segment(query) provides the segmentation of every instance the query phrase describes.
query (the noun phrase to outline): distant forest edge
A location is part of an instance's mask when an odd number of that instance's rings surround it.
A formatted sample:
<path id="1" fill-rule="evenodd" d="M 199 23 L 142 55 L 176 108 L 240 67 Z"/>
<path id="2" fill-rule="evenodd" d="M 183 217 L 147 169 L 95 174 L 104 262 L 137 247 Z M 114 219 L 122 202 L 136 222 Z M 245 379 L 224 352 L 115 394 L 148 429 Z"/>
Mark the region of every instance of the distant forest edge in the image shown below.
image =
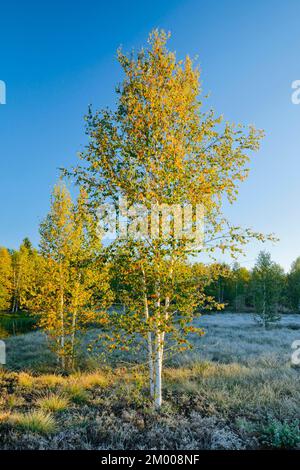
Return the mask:
<path id="1" fill-rule="evenodd" d="M 258 256 L 256 263 L 253 269 L 242 267 L 236 262 L 231 265 L 223 263 L 214 263 L 208 264 L 192 263 L 197 272 L 202 272 L 198 280 L 200 289 L 205 284 L 204 288 L 206 295 L 212 296 L 224 309 L 234 312 L 260 312 L 263 308 L 271 310 L 276 313 L 300 313 L 300 256 L 293 262 L 289 272 L 285 273 L 282 267 L 273 261 L 269 253 L 262 251 Z M 29 239 L 25 238 L 17 251 L 0 246 L 0 312 L 9 312 L 13 314 L 20 312 L 24 320 L 24 312 L 31 312 L 31 306 L 32 300 L 40 286 L 40 279 L 44 271 L 40 269 L 43 256 L 41 252 L 33 247 Z M 113 293 L 113 303 L 122 303 L 120 296 L 121 287 L 112 277 L 110 287 Z M 194 275 L 190 282 L 195 282 Z"/>

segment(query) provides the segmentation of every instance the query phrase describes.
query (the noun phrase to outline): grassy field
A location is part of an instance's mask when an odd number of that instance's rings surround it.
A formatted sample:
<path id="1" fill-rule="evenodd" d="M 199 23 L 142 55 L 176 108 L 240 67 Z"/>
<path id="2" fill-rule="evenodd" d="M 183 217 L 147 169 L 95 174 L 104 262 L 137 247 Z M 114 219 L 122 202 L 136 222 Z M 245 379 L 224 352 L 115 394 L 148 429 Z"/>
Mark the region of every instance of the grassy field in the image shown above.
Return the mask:
<path id="1" fill-rule="evenodd" d="M 81 368 L 86 371 L 67 375 L 60 374 L 54 358 L 48 348 L 45 336 L 38 331 L 7 339 L 8 362 L 0 377 L 0 449 L 246 449 L 269 448 L 300 448 L 300 432 L 299 428 L 300 408 L 300 367 L 293 366 L 290 359 L 292 342 L 300 337 L 300 316 L 287 314 L 277 326 L 265 331 L 255 323 L 251 315 L 222 313 L 201 317 L 198 322 L 206 331 L 205 336 L 196 340 L 192 351 L 169 358 L 165 365 L 164 380 L 164 405 L 159 413 L 152 409 L 148 400 L 146 370 L 128 365 L 135 360 L 134 355 L 130 358 L 115 356 L 110 363 L 103 363 L 101 356 L 84 354 L 81 358 Z M 87 345 L 96 335 L 97 331 L 91 331 L 84 340 Z"/>

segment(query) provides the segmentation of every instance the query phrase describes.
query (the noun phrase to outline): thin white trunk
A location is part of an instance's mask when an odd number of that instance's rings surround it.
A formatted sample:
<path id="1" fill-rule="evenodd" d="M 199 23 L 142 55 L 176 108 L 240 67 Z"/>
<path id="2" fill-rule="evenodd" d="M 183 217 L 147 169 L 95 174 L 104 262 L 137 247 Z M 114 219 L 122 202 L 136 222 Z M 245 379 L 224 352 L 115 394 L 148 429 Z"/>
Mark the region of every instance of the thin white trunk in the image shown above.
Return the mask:
<path id="1" fill-rule="evenodd" d="M 150 396 L 152 398 L 154 398 L 155 391 L 154 388 L 154 376 L 153 357 L 152 337 L 152 336 L 151 332 L 148 332 L 148 341 L 147 339 L 148 345 L 148 356 L 149 376 Z"/>
<path id="2" fill-rule="evenodd" d="M 151 331 L 149 331 L 147 335 L 148 358 L 149 375 L 149 379 L 150 395 L 152 399 L 154 396 L 154 375 L 153 356 L 152 335 Z M 148 301 L 147 294 L 146 281 L 146 277 L 144 269 L 142 269 L 143 289 L 144 309 L 146 322 L 149 318 L 149 314 Z"/>
<path id="3" fill-rule="evenodd" d="M 60 264 L 60 278 L 61 282 L 60 289 L 60 312 L 61 332 L 60 340 L 61 352 L 61 364 L 63 369 L 65 369 L 65 342 L 64 313 L 64 298 L 63 281 L 62 268 Z"/>
<path id="4" fill-rule="evenodd" d="M 155 347 L 155 407 L 160 408 L 162 404 L 162 377 L 163 357 L 164 349 L 165 335 L 165 331 L 161 332 L 157 332 L 156 336 Z M 165 304 L 165 319 L 168 320 L 169 314 L 170 297 L 166 295 Z"/>
<path id="5" fill-rule="evenodd" d="M 162 367 L 163 351 L 162 334 L 158 332 L 157 331 L 155 342 L 155 387 L 154 400 L 155 406 L 156 408 L 160 408 L 162 404 Z"/>
<path id="6" fill-rule="evenodd" d="M 71 346 L 71 366 L 74 367 L 75 361 L 75 337 L 76 331 L 77 313 L 77 309 L 76 309 L 73 314 L 72 321 L 72 327 Z"/>
<path id="7" fill-rule="evenodd" d="M 160 408 L 162 404 L 162 374 L 163 360 L 165 337 L 165 331 L 161 331 L 161 325 L 158 325 L 155 340 L 155 388 L 154 401 L 156 408 Z M 164 309 L 164 316 L 166 322 L 169 318 L 170 296 L 166 295 Z M 170 265 L 169 277 L 172 281 L 174 264 L 174 260 L 172 258 Z M 157 292 L 157 307 L 159 311 L 161 305 L 160 294 L 159 289 Z"/>
<path id="8" fill-rule="evenodd" d="M 162 370 L 163 348 L 163 335 L 160 330 L 161 327 L 159 318 L 160 314 L 161 301 L 160 296 L 160 289 L 157 289 L 156 293 L 157 297 L 157 305 L 158 323 L 156 328 L 155 339 L 155 349 L 154 360 L 155 376 L 154 399 L 154 403 L 156 408 L 160 408 L 162 404 Z"/>
<path id="9" fill-rule="evenodd" d="M 78 301 L 79 293 L 81 278 L 81 273 L 79 273 L 78 276 L 78 280 L 76 284 L 75 293 L 74 293 L 76 301 L 74 308 L 72 319 L 72 323 L 71 348 L 71 366 L 74 367 L 75 361 L 75 341 L 77 324 L 78 312 Z"/>

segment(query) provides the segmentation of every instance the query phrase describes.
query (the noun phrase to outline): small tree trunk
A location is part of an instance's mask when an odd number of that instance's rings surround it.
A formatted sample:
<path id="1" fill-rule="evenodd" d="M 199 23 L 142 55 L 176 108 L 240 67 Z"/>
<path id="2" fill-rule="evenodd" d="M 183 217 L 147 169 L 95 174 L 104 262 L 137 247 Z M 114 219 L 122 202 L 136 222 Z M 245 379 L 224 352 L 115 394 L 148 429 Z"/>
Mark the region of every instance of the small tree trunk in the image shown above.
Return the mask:
<path id="1" fill-rule="evenodd" d="M 160 408 L 162 404 L 162 376 L 163 358 L 165 338 L 165 331 L 160 331 L 158 330 L 156 334 L 155 349 L 155 404 L 156 408 Z M 167 294 L 165 298 L 164 311 L 164 317 L 167 322 L 169 315 L 170 299 L 170 295 Z M 174 261 L 172 258 L 170 265 L 169 278 L 172 282 L 173 273 Z M 160 309 L 160 294 L 158 291 L 158 300 L 157 305 Z"/>
<path id="2" fill-rule="evenodd" d="M 11 312 L 14 313 L 15 313 L 15 307 L 16 301 L 15 294 L 14 292 L 13 298 L 13 302 Z"/>
<path id="3" fill-rule="evenodd" d="M 11 310 L 12 314 L 14 312 L 15 296 L 15 283 L 16 285 L 15 277 L 15 268 L 13 271 L 13 282 L 12 297 Z"/>
<path id="4" fill-rule="evenodd" d="M 150 330 L 147 335 L 148 358 L 149 376 L 150 397 L 154 399 L 154 372 L 153 357 L 152 334 Z M 149 318 L 149 313 L 148 302 L 147 293 L 146 278 L 145 271 L 142 267 L 143 290 L 144 308 L 146 322 Z"/>
<path id="5" fill-rule="evenodd" d="M 71 345 L 71 367 L 74 368 L 75 360 L 75 337 L 76 329 L 77 313 L 77 309 L 76 309 L 73 314 L 72 321 L 72 326 Z"/>
<path id="6" fill-rule="evenodd" d="M 64 370 L 65 368 L 65 342 L 64 321 L 64 300 L 63 279 L 62 268 L 60 264 L 60 278 L 61 282 L 60 289 L 60 312 L 61 332 L 60 342 L 61 350 L 61 365 Z"/>
<path id="7" fill-rule="evenodd" d="M 148 356 L 149 376 L 150 396 L 152 398 L 154 398 L 155 391 L 154 388 L 154 376 L 153 357 L 152 337 L 152 336 L 151 332 L 148 332 Z"/>
<path id="8" fill-rule="evenodd" d="M 75 288 L 74 294 L 75 300 L 74 308 L 72 317 L 71 338 L 71 349 L 70 353 L 71 355 L 70 360 L 71 358 L 71 366 L 73 369 L 75 362 L 75 342 L 77 323 L 78 314 L 79 306 L 79 300 L 80 284 L 82 276 L 80 271 L 78 274 L 78 279 L 76 283 Z"/>
<path id="9" fill-rule="evenodd" d="M 158 318 L 156 320 L 155 344 L 154 365 L 155 372 L 154 397 L 154 403 L 156 408 L 160 408 L 162 403 L 162 367 L 163 347 L 162 334 L 160 330 L 160 312 L 161 304 L 160 291 L 159 286 L 157 286 L 156 293 L 157 300 L 156 305 Z"/>
<path id="10" fill-rule="evenodd" d="M 264 328 L 265 330 L 267 325 L 266 316 L 266 287 L 264 282 L 263 289 L 263 316 Z"/>
<path id="11" fill-rule="evenodd" d="M 162 404 L 162 365 L 163 353 L 162 334 L 158 332 L 157 332 L 156 336 L 155 345 L 155 387 L 154 400 L 155 406 L 156 408 L 160 408 Z"/>
<path id="12" fill-rule="evenodd" d="M 11 308 L 12 313 L 16 313 L 18 310 L 18 304 L 19 286 L 19 273 L 18 275 L 14 269 L 13 293 L 13 295 L 12 310 Z"/>

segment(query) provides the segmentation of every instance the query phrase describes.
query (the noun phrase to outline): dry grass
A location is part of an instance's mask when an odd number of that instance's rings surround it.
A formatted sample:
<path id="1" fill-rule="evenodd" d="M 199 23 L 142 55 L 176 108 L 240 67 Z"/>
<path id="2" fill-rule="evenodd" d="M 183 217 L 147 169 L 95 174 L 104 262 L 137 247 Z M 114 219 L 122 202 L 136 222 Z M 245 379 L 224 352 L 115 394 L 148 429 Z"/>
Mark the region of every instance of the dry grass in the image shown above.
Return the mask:
<path id="1" fill-rule="evenodd" d="M 15 394 L 11 394 L 5 397 L 5 406 L 11 409 L 16 409 L 14 408 L 22 407 L 25 403 L 25 399 L 21 396 L 19 396 Z"/>
<path id="2" fill-rule="evenodd" d="M 56 424 L 54 419 L 51 414 L 39 410 L 37 411 L 33 411 L 25 414 L 17 413 L 10 415 L 8 421 L 11 425 L 24 431 L 29 431 L 33 433 L 44 434 L 50 434 L 55 432 L 56 428 Z"/>
<path id="3" fill-rule="evenodd" d="M 70 386 L 77 385 L 85 389 L 92 389 L 96 387 L 107 388 L 111 384 L 112 380 L 111 376 L 107 370 L 106 372 L 100 371 L 96 371 L 98 372 L 93 372 L 85 374 L 79 373 L 69 376 L 68 382 Z"/>
<path id="4" fill-rule="evenodd" d="M 198 378 L 217 377 L 235 377 L 250 374 L 250 369 L 245 366 L 238 364 L 234 363 L 228 364 L 221 364 L 205 361 L 203 362 L 198 362 L 194 364 L 190 367 L 170 368 L 166 369 L 165 376 L 168 380 L 173 381 L 179 381 L 183 382 L 187 380 L 194 380 Z"/>
<path id="5" fill-rule="evenodd" d="M 164 406 L 159 414 L 151 407 L 148 396 L 148 379 L 144 369 L 115 366 L 101 370 L 95 370 L 95 365 L 100 363 L 95 357 L 93 369 L 66 375 L 60 374 L 49 358 L 43 334 L 36 333 L 8 341 L 8 350 L 17 345 L 25 356 L 18 359 L 18 351 L 8 356 L 10 371 L 0 372 L 0 449 L 38 448 L 53 449 L 210 449 L 296 448 L 300 448 L 300 437 L 299 424 L 295 418 L 300 415 L 300 382 L 299 369 L 292 366 L 290 360 L 292 340 L 300 338 L 300 317 L 288 316 L 278 327 L 265 331 L 256 326 L 250 315 L 220 314 L 200 318 L 199 323 L 205 327 L 206 334 L 203 338 L 195 340 L 195 349 L 189 353 L 170 358 L 164 370 Z M 44 349 L 46 355 L 39 357 L 39 366 L 34 366 L 32 350 L 35 346 L 38 351 Z M 17 372 L 17 360 L 24 366 L 23 371 Z M 94 333 L 89 331 L 88 338 Z M 25 432 L 30 431 L 30 438 Z"/>
<path id="6" fill-rule="evenodd" d="M 0 410 L 0 426 L 8 422 L 10 415 L 10 413 L 8 412 L 1 412 Z"/>
<path id="7" fill-rule="evenodd" d="M 52 393 L 48 395 L 40 398 L 39 398 L 36 403 L 39 408 L 46 412 L 60 412 L 64 411 L 69 408 L 70 404 L 70 402 L 68 398 L 62 395 Z"/>
<path id="8" fill-rule="evenodd" d="M 30 389 L 33 388 L 34 384 L 34 377 L 33 377 L 29 374 L 25 372 L 20 372 L 18 375 L 18 381 L 20 386 L 26 388 Z"/>
<path id="9" fill-rule="evenodd" d="M 77 404 L 81 404 L 81 405 L 88 402 L 90 397 L 89 393 L 87 391 L 83 385 L 77 382 L 73 382 L 69 383 L 67 381 L 63 388 L 64 392 L 71 401 Z"/>
<path id="10" fill-rule="evenodd" d="M 45 374 L 40 376 L 35 379 L 35 385 L 42 388 L 54 389 L 58 387 L 56 386 L 63 385 L 65 381 L 63 377 L 59 375 L 51 374 Z"/>
<path id="11" fill-rule="evenodd" d="M 3 396 L 11 397 L 9 410 L 6 403 L 0 415 L 0 442 L 4 448 L 34 448 L 57 449 L 82 448 L 91 449 L 107 448 L 116 449 L 170 449 L 174 448 L 185 449 L 201 448 L 208 449 L 232 449 L 298 446 L 299 427 L 294 418 L 299 412 L 300 392 L 296 371 L 287 366 L 278 368 L 264 366 L 254 367 L 236 364 L 220 364 L 200 361 L 188 367 L 166 368 L 164 376 L 164 405 L 159 415 L 149 404 L 145 372 L 120 369 L 108 373 L 104 371 L 60 377 L 53 390 L 43 391 L 34 382 L 41 384 L 43 376 L 32 377 L 33 388 L 20 386 L 17 374 L 8 373 L 2 377 Z M 46 442 L 37 438 L 25 438 L 24 429 L 37 436 L 41 434 L 48 437 Z M 52 413 L 63 412 L 63 420 L 54 421 Z M 103 377 L 110 377 L 110 384 L 103 385 Z M 14 394 L 8 393 L 13 386 Z M 59 438 L 62 432 L 64 439 Z"/>

